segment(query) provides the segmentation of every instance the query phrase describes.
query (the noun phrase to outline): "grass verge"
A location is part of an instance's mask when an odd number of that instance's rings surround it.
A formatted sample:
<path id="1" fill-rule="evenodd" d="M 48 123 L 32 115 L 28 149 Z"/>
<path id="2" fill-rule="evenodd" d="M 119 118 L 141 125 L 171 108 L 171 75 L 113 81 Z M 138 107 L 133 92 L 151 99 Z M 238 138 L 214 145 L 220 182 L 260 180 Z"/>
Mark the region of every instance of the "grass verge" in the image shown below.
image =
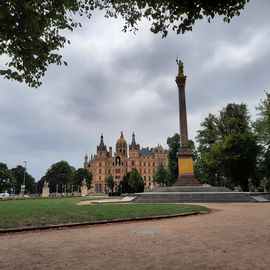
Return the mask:
<path id="1" fill-rule="evenodd" d="M 160 215 L 167 215 L 191 212 L 207 211 L 207 207 L 179 204 L 119 204 L 97 205 L 78 206 L 73 204 L 81 199 L 77 198 L 61 198 L 59 199 L 25 200 L 16 200 L 0 201 L 0 229 L 15 228 L 61 224 L 76 223 L 103 220 L 110 220 L 122 218 L 148 217 Z"/>

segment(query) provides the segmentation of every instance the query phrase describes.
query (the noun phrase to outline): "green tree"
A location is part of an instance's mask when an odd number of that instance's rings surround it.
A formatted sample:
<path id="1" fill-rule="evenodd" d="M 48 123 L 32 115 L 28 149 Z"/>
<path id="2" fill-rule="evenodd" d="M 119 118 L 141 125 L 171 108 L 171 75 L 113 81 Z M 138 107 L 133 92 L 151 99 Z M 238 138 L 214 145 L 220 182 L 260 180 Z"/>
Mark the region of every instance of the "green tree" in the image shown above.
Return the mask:
<path id="1" fill-rule="evenodd" d="M 112 175 L 110 175 L 106 177 L 105 180 L 106 184 L 110 191 L 111 192 L 113 192 L 115 184 L 114 179 Z"/>
<path id="2" fill-rule="evenodd" d="M 16 167 L 11 169 L 11 171 L 13 175 L 16 180 L 16 189 L 15 193 L 17 194 L 20 193 L 21 189 L 21 185 L 23 185 L 24 179 L 24 174 L 25 176 L 25 193 L 35 193 L 36 191 L 36 186 L 35 179 L 27 172 L 23 166 L 19 165 Z"/>
<path id="3" fill-rule="evenodd" d="M 90 18 L 92 10 L 103 10 L 105 17 L 121 17 L 125 20 L 124 31 L 130 30 L 137 31 L 137 24 L 142 18 L 146 18 L 152 22 L 150 29 L 153 33 L 162 33 L 163 37 L 167 35 L 170 28 L 178 34 L 182 34 L 186 31 L 191 31 L 196 21 L 205 18 L 209 21 L 217 15 L 223 16 L 224 22 L 229 22 L 232 17 L 240 15 L 240 12 L 249 0 L 237 0 L 191 1 L 159 0 L 155 1 L 149 0 L 105 0 L 103 1 L 91 0 L 0 0 L 0 55 L 4 55 L 9 57 L 5 66 L 0 70 L 0 74 L 6 78 L 24 82 L 33 87 L 37 87 L 41 85 L 41 80 L 50 64 L 66 64 L 58 52 L 59 49 L 64 47 L 65 43 L 69 42 L 63 34 L 67 30 L 73 31 L 77 27 L 82 25 L 74 19 L 76 14 Z"/>
<path id="4" fill-rule="evenodd" d="M 168 174 L 167 170 L 164 166 L 163 164 L 159 164 L 154 176 L 155 183 L 156 181 L 159 185 L 163 186 L 168 184 Z"/>
<path id="5" fill-rule="evenodd" d="M 199 145 L 197 151 L 198 153 L 195 165 L 195 174 L 198 179 L 209 184 L 214 185 L 220 185 L 220 179 L 222 175 L 220 168 L 221 168 L 221 161 L 219 158 L 219 153 L 218 144 L 215 144 L 221 141 L 220 140 L 218 125 L 218 120 L 216 116 L 209 114 L 201 124 L 202 129 L 198 131 L 198 135 L 197 135 L 196 139 Z"/>
<path id="6" fill-rule="evenodd" d="M 168 151 L 168 168 L 167 166 L 168 172 L 168 177 L 167 177 L 169 185 L 175 182 L 178 176 L 178 163 L 177 152 L 179 151 L 180 145 L 180 135 L 176 133 L 172 137 L 168 137 L 167 142 L 169 148 Z"/>
<path id="7" fill-rule="evenodd" d="M 130 174 L 129 180 L 129 184 L 134 190 L 134 192 L 143 192 L 144 190 L 144 182 L 141 175 L 137 169 L 133 169 Z"/>
<path id="8" fill-rule="evenodd" d="M 10 192 L 12 188 L 14 191 L 14 189 L 16 185 L 16 180 L 11 172 L 8 168 L 6 164 L 0 162 L 0 192 Z"/>
<path id="9" fill-rule="evenodd" d="M 259 114 L 259 118 L 255 121 L 254 126 L 256 134 L 257 135 L 260 147 L 259 164 L 259 176 L 260 180 L 265 179 L 265 181 L 270 181 L 270 93 L 266 92 L 266 98 L 260 102 L 256 109 L 258 110 Z"/>
<path id="10" fill-rule="evenodd" d="M 89 188 L 91 188 L 92 178 L 92 173 L 87 170 L 83 168 L 80 168 L 76 170 L 73 175 L 72 178 L 71 184 L 75 186 L 81 186 L 84 179 L 86 180 L 87 186 Z"/>
<path id="11" fill-rule="evenodd" d="M 143 192 L 144 190 L 144 182 L 141 175 L 140 174 L 137 169 L 133 169 L 132 171 L 127 173 L 123 178 L 120 183 L 121 194 L 122 193 L 128 193 Z"/>
<path id="12" fill-rule="evenodd" d="M 251 128 L 251 123 L 246 104 L 228 104 L 220 113 L 218 118 L 210 114 L 202 124 L 203 129 L 198 132 L 197 140 L 199 144 L 198 151 L 198 159 L 196 167 L 199 177 L 206 177 L 200 180 L 208 182 L 207 181 L 213 184 L 232 186 L 240 185 L 243 190 L 248 190 L 248 179 L 255 179 L 256 173 L 256 162 L 259 149 L 256 138 Z"/>
<path id="13" fill-rule="evenodd" d="M 69 185 L 72 183 L 73 175 L 75 171 L 75 168 L 69 165 L 68 162 L 64 161 L 59 161 L 61 162 L 54 163 L 47 171 L 44 177 L 43 178 L 43 183 L 45 180 L 49 182 L 50 192 L 62 192 L 64 186 Z"/>
<path id="14" fill-rule="evenodd" d="M 121 193 L 132 193 L 134 192 L 132 188 L 129 183 L 129 180 L 131 172 L 127 172 L 122 179 L 120 183 L 120 189 Z"/>

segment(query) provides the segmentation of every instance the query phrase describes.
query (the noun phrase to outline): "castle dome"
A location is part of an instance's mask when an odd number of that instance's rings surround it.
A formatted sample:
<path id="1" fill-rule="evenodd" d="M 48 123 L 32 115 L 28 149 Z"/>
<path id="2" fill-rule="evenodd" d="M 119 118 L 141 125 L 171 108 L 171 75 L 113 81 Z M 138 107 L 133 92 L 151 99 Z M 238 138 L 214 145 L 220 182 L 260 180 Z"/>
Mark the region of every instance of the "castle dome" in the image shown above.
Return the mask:
<path id="1" fill-rule="evenodd" d="M 118 139 L 116 144 L 119 145 L 127 145 L 127 143 L 123 135 L 123 133 L 121 130 L 121 134 L 119 139 Z"/>

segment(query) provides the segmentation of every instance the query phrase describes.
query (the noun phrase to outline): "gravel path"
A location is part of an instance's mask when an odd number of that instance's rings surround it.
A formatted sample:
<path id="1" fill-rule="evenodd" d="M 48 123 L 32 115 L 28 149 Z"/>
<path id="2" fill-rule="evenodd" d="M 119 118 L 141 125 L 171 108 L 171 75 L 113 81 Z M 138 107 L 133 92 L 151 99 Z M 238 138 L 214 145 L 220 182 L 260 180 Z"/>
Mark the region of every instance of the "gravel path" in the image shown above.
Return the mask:
<path id="1" fill-rule="evenodd" d="M 21 233 L 0 236 L 0 268 L 4 270 L 9 269 L 99 269 L 179 269 L 184 270 L 223 269 L 238 270 L 270 269 L 270 203 L 246 203 L 212 204 L 202 204 L 214 210 L 209 214 L 151 221 L 130 222 L 121 224 L 111 224 L 69 229 Z"/>

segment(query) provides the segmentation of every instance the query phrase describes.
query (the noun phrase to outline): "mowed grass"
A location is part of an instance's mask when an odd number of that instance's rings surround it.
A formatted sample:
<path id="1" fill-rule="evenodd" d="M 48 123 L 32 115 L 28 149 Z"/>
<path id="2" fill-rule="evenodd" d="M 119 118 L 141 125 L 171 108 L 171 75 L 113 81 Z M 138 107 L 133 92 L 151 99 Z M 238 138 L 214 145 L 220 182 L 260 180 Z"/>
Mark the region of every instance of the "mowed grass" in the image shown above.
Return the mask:
<path id="1" fill-rule="evenodd" d="M 39 226 L 83 222 L 103 220 L 110 220 L 122 218 L 147 217 L 162 215 L 204 211 L 208 209 L 207 208 L 200 206 L 177 204 L 117 204 L 95 205 L 78 206 L 74 203 L 80 200 L 80 198 L 60 198 L 56 199 L 44 199 L 14 200 L 0 201 L 0 229 L 10 228 L 14 228 L 34 226 Z"/>

